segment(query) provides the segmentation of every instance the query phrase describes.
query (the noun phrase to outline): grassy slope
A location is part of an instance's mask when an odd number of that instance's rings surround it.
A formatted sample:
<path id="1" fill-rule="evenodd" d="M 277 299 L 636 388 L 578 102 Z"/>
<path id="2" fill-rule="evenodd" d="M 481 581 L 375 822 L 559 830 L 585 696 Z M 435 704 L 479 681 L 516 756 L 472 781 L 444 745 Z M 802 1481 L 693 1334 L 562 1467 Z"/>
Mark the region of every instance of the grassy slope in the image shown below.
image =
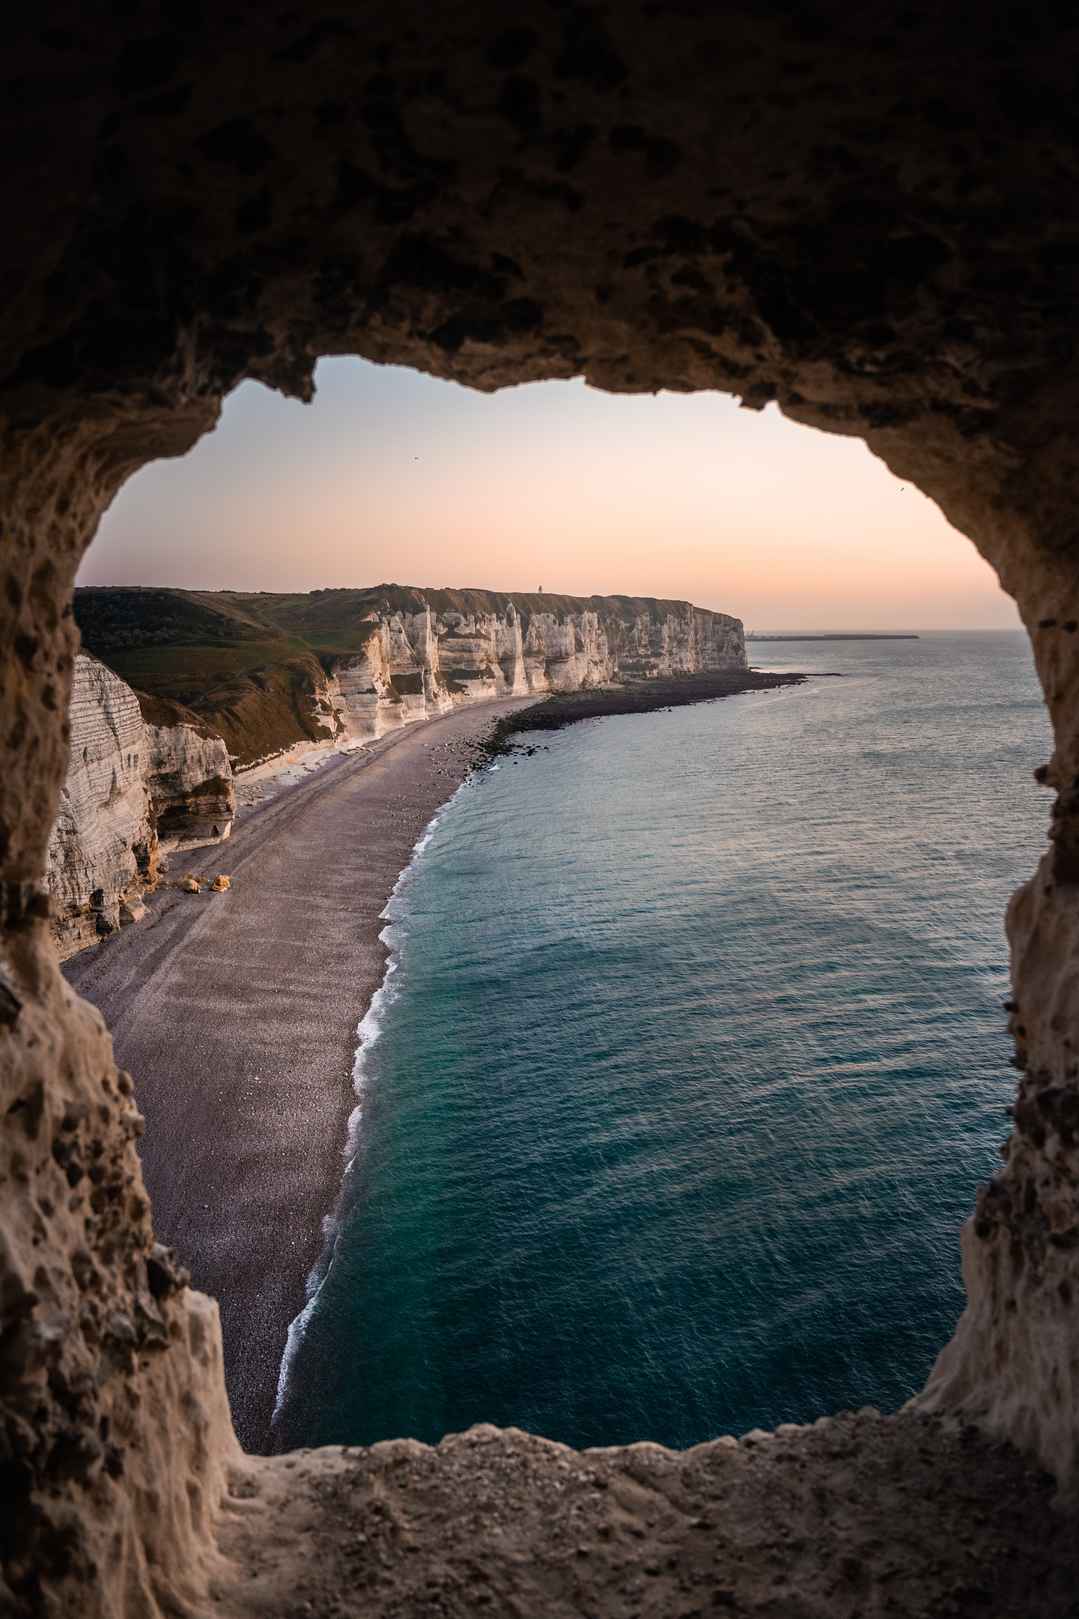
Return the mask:
<path id="1" fill-rule="evenodd" d="M 502 613 L 510 600 L 526 621 L 537 612 L 564 616 L 589 609 L 608 619 L 648 614 L 656 619 L 685 603 L 623 596 L 581 598 L 560 594 L 414 588 L 385 583 L 368 589 L 325 590 L 301 594 L 185 591 L 150 587 L 89 588 L 76 591 L 75 614 L 85 646 L 138 691 L 146 719 L 159 724 L 177 703 L 192 722 L 223 735 L 234 758 L 242 765 L 304 739 L 318 740 L 329 734 L 311 718 L 312 698 L 318 680 L 334 659 L 360 650 L 373 631 L 373 616 L 386 611 L 419 612 L 427 601 L 437 612 Z"/>
<path id="2" fill-rule="evenodd" d="M 223 736 L 233 757 L 242 765 L 306 739 L 319 740 L 330 734 L 312 719 L 312 695 L 323 672 L 317 652 L 301 638 L 284 633 L 257 609 L 258 597 L 151 589 L 84 589 L 76 592 L 75 613 L 85 646 L 136 689 L 148 722 L 167 723 L 182 718 Z"/>
<path id="3" fill-rule="evenodd" d="M 682 601 L 614 595 L 582 597 L 549 592 L 500 592 L 482 589 L 419 588 L 388 583 L 362 590 L 328 590 L 295 597 L 248 596 L 238 599 L 247 604 L 263 603 L 261 610 L 281 626 L 303 634 L 317 627 L 320 635 L 343 633 L 345 625 L 357 626 L 366 614 L 382 609 L 419 612 L 426 603 L 438 612 L 484 613 L 504 611 L 510 601 L 523 616 L 546 612 L 557 617 L 592 609 L 605 619 L 620 618 L 627 620 L 646 614 L 656 620 L 689 604 Z"/>

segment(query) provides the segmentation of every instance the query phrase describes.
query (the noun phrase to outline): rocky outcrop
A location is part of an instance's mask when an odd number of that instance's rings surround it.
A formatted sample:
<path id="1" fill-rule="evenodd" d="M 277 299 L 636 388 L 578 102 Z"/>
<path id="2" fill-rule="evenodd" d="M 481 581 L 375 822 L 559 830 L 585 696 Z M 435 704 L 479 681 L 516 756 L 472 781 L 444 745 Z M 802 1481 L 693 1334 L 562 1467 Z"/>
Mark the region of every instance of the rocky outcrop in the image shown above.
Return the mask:
<path id="1" fill-rule="evenodd" d="M 365 622 L 366 638 L 362 652 L 335 661 L 318 700 L 339 741 L 374 738 L 410 722 L 468 704 L 521 695 L 579 691 L 598 686 L 686 674 L 746 668 L 743 624 L 736 618 L 681 602 L 645 598 L 548 596 L 536 594 L 411 589 L 391 586 L 369 593 L 374 600 Z"/>
<path id="2" fill-rule="evenodd" d="M 143 895 L 157 883 L 161 857 L 173 848 L 219 841 L 230 832 L 235 798 L 227 752 L 221 739 L 203 737 L 191 725 L 161 726 L 144 723 L 136 693 L 105 666 L 85 653 L 76 658 L 69 714 L 71 735 L 69 762 L 49 847 L 47 873 L 53 934 L 63 957 L 143 916 Z"/>
<path id="3" fill-rule="evenodd" d="M 180 845 L 195 846 L 218 841 L 228 836 L 235 811 L 235 793 L 227 748 L 219 737 L 207 737 L 190 725 L 162 726 L 147 724 L 147 783 L 160 851 L 166 853 Z"/>

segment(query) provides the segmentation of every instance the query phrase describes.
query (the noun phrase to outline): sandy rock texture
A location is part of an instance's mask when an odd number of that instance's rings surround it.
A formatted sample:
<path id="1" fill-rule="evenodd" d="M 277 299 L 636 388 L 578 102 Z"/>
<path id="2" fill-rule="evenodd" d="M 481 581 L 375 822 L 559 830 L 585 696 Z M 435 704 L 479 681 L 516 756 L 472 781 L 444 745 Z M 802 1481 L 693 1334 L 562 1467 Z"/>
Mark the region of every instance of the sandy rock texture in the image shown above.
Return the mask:
<path id="1" fill-rule="evenodd" d="M 173 848 L 215 842 L 228 836 L 235 811 L 235 796 L 227 751 L 222 740 L 204 737 L 189 725 L 161 726 L 144 724 L 135 692 L 97 660 L 82 653 L 75 660 L 69 715 L 70 737 L 68 766 L 49 844 L 47 873 L 53 934 L 62 958 L 144 915 L 143 896 L 157 884 L 161 856 Z"/>
<path id="2" fill-rule="evenodd" d="M 68 764 L 67 710 L 77 645 L 69 605 L 79 559 L 123 480 L 151 458 L 182 453 L 215 425 L 224 395 L 246 376 L 307 399 L 318 355 L 354 353 L 486 388 L 576 374 L 611 390 L 720 388 L 817 428 L 859 436 L 903 479 L 925 490 L 993 565 L 1028 627 L 1055 734 L 1045 784 L 1057 795 L 1052 850 L 1009 911 L 1021 1086 L 1007 1156 L 963 1237 L 970 1303 L 922 1401 L 1018 1446 L 1073 1487 L 1079 1459 L 1079 1222 L 1074 1135 L 1079 1086 L 1079 576 L 1076 546 L 1079 139 L 1074 100 L 1079 27 L 1068 7 L 712 4 L 419 4 L 188 9 L 46 0 L 12 20 L 0 69 L 5 232 L 0 257 L 0 498 L 3 512 L 0 821 L 0 1198 L 0 1428 L 5 1506 L 0 1601 L 18 1612 L 98 1615 L 215 1611 L 224 1484 L 236 1452 L 223 1401 L 214 1316 L 157 1257 L 132 1138 L 137 1124 L 101 1024 L 64 989 L 50 936 L 45 854 Z M 312 1546 L 341 1545 L 336 1481 L 352 1462 L 361 1502 L 370 1463 L 333 1454 L 303 1463 L 327 1477 L 322 1541 L 309 1525 L 276 1575 L 282 1603 L 312 1577 Z M 1026 1518 L 1015 1495 L 1016 1577 L 1035 1601 L 1057 1531 L 1043 1493 Z M 940 1521 L 982 1462 L 947 1451 L 941 1427 L 927 1427 L 922 1486 Z M 901 1497 L 888 1507 L 859 1554 L 880 1580 L 908 1548 Z M 454 1485 L 457 1508 L 484 1499 L 483 1468 L 463 1457 Z M 780 1564 L 810 1580 L 764 1499 Z M 983 1609 L 1007 1611 L 988 1541 Z M 763 1569 L 772 1553 L 747 1531 L 731 1554 Z M 442 1546 L 421 1543 L 435 1613 Z M 522 1512 L 521 1583 L 541 1525 Z M 814 1612 L 806 1584 L 769 1611 Z M 478 1530 L 471 1577 L 480 1590 L 489 1543 Z M 840 1519 L 822 1472 L 821 1529 Z M 608 1585 L 578 1604 L 618 1612 Z M 960 1597 L 932 1597 L 923 1612 L 964 1611 Z M 721 1611 L 732 1582 L 717 1580 L 705 1607 Z M 535 1501 L 556 1476 L 536 1464 Z"/>
<path id="3" fill-rule="evenodd" d="M 701 1615 L 753 1615 L 765 1619 L 1069 1619 L 1075 1612 L 1079 1551 L 1073 1525 L 1052 1509 L 1052 1481 L 976 1431 L 908 1415 L 889 1419 L 868 1411 L 767 1433 L 722 1438 L 679 1454 L 649 1443 L 580 1452 L 518 1431 L 479 1426 L 430 1448 L 402 1439 L 359 1450 L 304 1451 L 237 1475 L 221 1539 L 233 1569 L 215 1590 L 220 1613 L 250 1619 L 297 1613 L 415 1619 L 483 1613 L 630 1619 L 694 1619 Z"/>

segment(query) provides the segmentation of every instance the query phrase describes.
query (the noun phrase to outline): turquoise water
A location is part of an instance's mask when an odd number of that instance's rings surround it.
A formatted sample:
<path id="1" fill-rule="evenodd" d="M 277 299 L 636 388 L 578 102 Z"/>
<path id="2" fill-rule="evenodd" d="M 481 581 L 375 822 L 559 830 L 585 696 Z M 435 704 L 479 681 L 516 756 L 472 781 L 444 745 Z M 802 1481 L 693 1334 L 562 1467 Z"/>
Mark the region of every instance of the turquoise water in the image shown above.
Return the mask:
<path id="1" fill-rule="evenodd" d="M 332 1261 L 293 1345 L 277 1427 L 278 1443 L 368 1442 L 403 1434 L 430 1441 L 480 1420 L 512 1424 L 581 1446 L 647 1438 L 677 1446 L 867 1403 L 894 1408 L 920 1384 L 962 1307 L 957 1236 L 978 1182 L 993 1170 L 1013 1084 L 1001 1002 L 1008 989 L 1002 910 L 1043 849 L 1049 797 L 1030 778 L 1050 744 L 1024 636 L 1002 633 L 928 637 L 912 642 L 752 645 L 758 666 L 843 671 L 800 688 L 573 726 L 466 786 L 443 813 L 391 905 L 395 968 L 365 1030 L 358 1066 L 360 1106 Z"/>

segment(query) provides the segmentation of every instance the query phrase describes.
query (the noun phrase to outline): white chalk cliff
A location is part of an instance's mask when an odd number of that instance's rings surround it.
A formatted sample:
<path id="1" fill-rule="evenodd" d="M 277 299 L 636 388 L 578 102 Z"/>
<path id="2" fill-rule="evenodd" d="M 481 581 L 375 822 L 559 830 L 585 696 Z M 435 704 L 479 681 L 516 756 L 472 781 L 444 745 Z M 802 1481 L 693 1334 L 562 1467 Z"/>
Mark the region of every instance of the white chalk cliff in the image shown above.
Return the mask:
<path id="1" fill-rule="evenodd" d="M 94 657 L 81 653 L 76 659 L 70 711 L 70 754 L 58 813 L 49 844 L 47 873 L 53 934 L 63 957 L 141 917 L 143 895 L 157 883 L 160 856 L 179 846 L 196 846 L 220 840 L 230 834 L 235 798 L 227 750 L 221 738 L 203 736 L 191 725 L 160 726 L 144 723 L 136 693 Z"/>
<path id="2" fill-rule="evenodd" d="M 683 602 L 617 597 L 580 598 L 470 591 L 425 591 L 388 586 L 383 600 L 373 602 L 365 622 L 367 633 L 362 651 L 336 659 L 316 700 L 337 741 L 373 739 L 410 722 L 468 704 L 511 696 L 573 691 L 643 679 L 747 667 L 742 621 Z"/>

